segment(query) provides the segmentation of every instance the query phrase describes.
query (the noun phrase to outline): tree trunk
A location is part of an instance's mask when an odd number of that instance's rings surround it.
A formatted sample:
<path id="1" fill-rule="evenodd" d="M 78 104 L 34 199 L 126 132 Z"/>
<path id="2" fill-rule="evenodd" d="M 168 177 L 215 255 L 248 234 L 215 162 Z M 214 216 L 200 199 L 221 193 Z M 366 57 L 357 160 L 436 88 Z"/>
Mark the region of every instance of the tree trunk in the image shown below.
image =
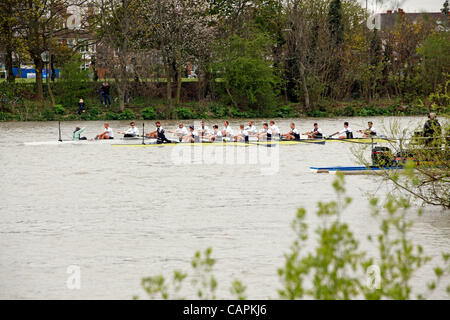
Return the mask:
<path id="1" fill-rule="evenodd" d="M 35 78 L 36 84 L 36 97 L 35 97 L 37 101 L 42 102 L 43 100 L 43 81 L 42 76 L 43 62 L 40 56 L 34 58 L 34 61 L 36 73 L 36 80 Z"/>
<path id="2" fill-rule="evenodd" d="M 7 44 L 6 49 L 5 62 L 7 69 L 7 81 L 11 83 L 15 82 L 15 79 L 13 71 L 13 60 L 11 46 Z"/>
<path id="3" fill-rule="evenodd" d="M 302 81 L 303 88 L 304 94 L 305 106 L 306 110 L 310 110 L 310 100 L 309 93 L 306 80 L 305 73 L 305 68 L 302 62 L 299 62 L 300 66 L 300 74 Z"/>
<path id="4" fill-rule="evenodd" d="M 166 75 L 167 83 L 166 81 L 167 99 L 167 104 L 170 109 L 172 106 L 172 97 L 171 82 L 171 78 L 170 65 L 166 65 Z"/>
<path id="5" fill-rule="evenodd" d="M 177 64 L 177 82 L 176 101 L 176 105 L 179 106 L 181 101 L 180 100 L 181 95 L 182 77 L 182 69 L 181 56 L 181 52 L 182 51 L 178 50 L 177 55 L 178 59 Z"/>

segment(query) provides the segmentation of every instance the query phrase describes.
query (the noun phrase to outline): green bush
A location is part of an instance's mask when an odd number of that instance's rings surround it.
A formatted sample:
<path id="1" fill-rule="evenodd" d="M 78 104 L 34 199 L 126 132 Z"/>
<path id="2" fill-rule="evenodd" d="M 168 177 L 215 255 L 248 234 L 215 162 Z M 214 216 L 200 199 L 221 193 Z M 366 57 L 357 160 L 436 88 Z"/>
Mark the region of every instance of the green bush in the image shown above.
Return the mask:
<path id="1" fill-rule="evenodd" d="M 223 106 L 218 106 L 220 105 L 212 104 L 214 105 L 210 105 L 209 109 L 213 114 L 215 118 L 223 118 L 225 117 L 227 113 L 227 109 Z"/>
<path id="2" fill-rule="evenodd" d="M 104 119 L 107 120 L 118 120 L 120 119 L 120 115 L 111 111 L 109 111 L 105 114 Z"/>
<path id="3" fill-rule="evenodd" d="M 135 116 L 134 112 L 128 109 L 126 109 L 121 113 L 119 115 L 119 120 L 131 120 L 135 119 L 136 116 Z"/>
<path id="4" fill-rule="evenodd" d="M 9 121 L 14 120 L 15 116 L 13 114 L 5 112 L 0 112 L 0 121 Z"/>
<path id="5" fill-rule="evenodd" d="M 314 117 L 318 118 L 323 117 L 329 117 L 329 116 L 328 112 L 326 112 L 318 110 L 311 110 L 313 111 L 309 111 L 305 114 L 309 117 Z"/>
<path id="6" fill-rule="evenodd" d="M 155 120 L 157 117 L 157 115 L 155 111 L 152 107 L 147 107 L 142 110 L 141 114 L 144 120 Z"/>
<path id="7" fill-rule="evenodd" d="M 280 108 L 276 109 L 275 114 L 274 116 L 277 117 L 282 118 L 286 118 L 293 117 L 295 114 L 295 112 L 293 108 L 289 106 L 281 106 Z"/>
<path id="8" fill-rule="evenodd" d="M 175 109 L 175 112 L 177 119 L 191 119 L 195 118 L 195 114 L 189 109 L 185 107 L 180 107 Z"/>
<path id="9" fill-rule="evenodd" d="M 355 116 L 355 108 L 353 108 L 350 106 L 346 106 L 343 111 L 343 115 L 346 116 Z"/>
<path id="10" fill-rule="evenodd" d="M 53 109 L 55 114 L 61 115 L 65 114 L 65 110 L 63 106 L 59 104 L 55 105 L 54 104 Z"/>
<path id="11" fill-rule="evenodd" d="M 229 109 L 229 113 L 232 118 L 248 118 L 249 116 L 247 112 L 243 111 L 240 110 L 234 107 L 232 107 Z"/>
<path id="12" fill-rule="evenodd" d="M 41 110 L 40 116 L 40 120 L 47 121 L 53 121 L 56 119 L 55 110 L 52 108 L 46 107 L 42 112 Z"/>

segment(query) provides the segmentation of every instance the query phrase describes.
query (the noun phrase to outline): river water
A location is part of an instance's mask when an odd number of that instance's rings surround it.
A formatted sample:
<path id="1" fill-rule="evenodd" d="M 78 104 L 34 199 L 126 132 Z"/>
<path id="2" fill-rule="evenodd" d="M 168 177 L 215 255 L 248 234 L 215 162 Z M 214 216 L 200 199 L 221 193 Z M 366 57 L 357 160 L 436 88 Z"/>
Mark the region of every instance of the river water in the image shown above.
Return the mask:
<path id="1" fill-rule="evenodd" d="M 118 147 L 96 142 L 79 145 L 23 145 L 32 141 L 55 141 L 58 136 L 58 125 L 54 122 L 0 123 L 0 299 L 129 299 L 136 295 L 146 297 L 139 284 L 142 277 L 160 274 L 168 275 L 174 269 L 189 270 L 191 258 L 196 251 L 211 247 L 217 262 L 214 275 L 219 279 L 218 297 L 229 298 L 229 285 L 234 278 L 240 279 L 247 287 L 248 297 L 254 299 L 277 298 L 276 290 L 281 287 L 276 270 L 283 265 L 283 258 L 295 236 L 290 226 L 298 207 L 305 207 L 311 214 L 308 220 L 313 228 L 318 221 L 313 214 L 318 201 L 335 199 L 331 175 L 309 173 L 309 166 L 351 165 L 356 163 L 350 151 L 356 145 L 343 143 L 328 143 L 324 145 L 296 145 L 271 148 L 257 147 L 205 147 L 198 159 L 199 147 L 152 147 L 144 148 Z M 415 221 L 413 237 L 434 260 L 413 278 L 414 287 L 421 291 L 431 278 L 433 264 L 438 262 L 441 251 L 450 252 L 450 214 L 437 208 L 425 207 L 424 214 Z M 376 248 L 365 240 L 368 234 L 378 234 L 378 225 L 367 209 L 367 191 L 383 198 L 390 189 L 373 176 L 347 176 L 347 192 L 355 199 L 343 217 L 360 241 L 362 249 L 375 254 Z M 383 126 L 396 121 L 407 127 L 423 124 L 424 118 L 352 118 L 350 125 L 354 130 L 362 128 L 372 119 L 380 132 Z M 85 136 L 92 137 L 102 130 L 102 122 L 63 122 L 62 139 L 68 139 L 75 125 L 86 126 Z M 315 119 L 283 119 L 276 122 L 283 131 L 287 131 L 290 122 L 294 120 L 301 131 L 310 130 Z M 329 134 L 341 129 L 344 119 L 317 119 L 324 132 Z M 80 271 L 80 289 L 68 289 L 67 281 L 73 270 Z M 110 121 L 113 130 L 126 129 L 128 122 Z M 433 293 L 433 298 L 447 298 L 444 287 Z M 176 122 L 164 122 L 165 128 L 175 128 Z M 210 127 L 217 122 L 222 128 L 222 121 L 206 121 Z M 244 121 L 230 121 L 233 127 Z M 257 120 L 256 125 L 260 128 L 263 120 Z M 151 128 L 152 124 L 146 121 L 146 127 Z M 247 155 L 239 160 L 239 154 Z M 255 155 L 256 162 L 249 161 Z"/>

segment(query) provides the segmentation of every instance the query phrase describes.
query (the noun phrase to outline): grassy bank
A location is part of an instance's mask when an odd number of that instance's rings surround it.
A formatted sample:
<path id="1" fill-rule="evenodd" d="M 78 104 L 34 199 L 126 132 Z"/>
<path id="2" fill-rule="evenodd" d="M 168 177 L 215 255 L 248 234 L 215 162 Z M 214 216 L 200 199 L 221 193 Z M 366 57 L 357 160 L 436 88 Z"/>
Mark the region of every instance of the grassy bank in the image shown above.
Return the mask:
<path id="1" fill-rule="evenodd" d="M 298 104 L 283 104 L 273 108 L 270 112 L 261 113 L 256 110 L 241 110 L 231 106 L 227 106 L 217 101 L 197 101 L 183 102 L 180 106 L 168 107 L 164 98 L 159 99 L 142 97 L 130 99 L 124 111 L 120 110 L 117 98 L 112 97 L 112 108 L 107 108 L 101 104 L 100 98 L 89 97 L 85 99 L 86 107 L 86 112 L 80 115 L 77 114 L 78 104 L 68 105 L 59 104 L 52 106 L 49 100 L 41 103 L 26 99 L 17 99 L 8 101 L 0 112 L 0 121 L 49 121 L 60 120 L 64 121 L 87 120 L 121 120 L 142 119 L 146 120 L 163 119 L 186 119 L 235 118 L 264 118 L 315 117 L 337 117 L 368 116 L 394 116 L 425 115 L 429 110 L 422 104 L 403 104 L 394 100 L 380 100 L 368 102 L 358 100 L 346 102 L 323 102 L 312 110 L 304 110 L 303 106 Z M 441 114 L 450 112 L 449 107 L 439 110 Z"/>

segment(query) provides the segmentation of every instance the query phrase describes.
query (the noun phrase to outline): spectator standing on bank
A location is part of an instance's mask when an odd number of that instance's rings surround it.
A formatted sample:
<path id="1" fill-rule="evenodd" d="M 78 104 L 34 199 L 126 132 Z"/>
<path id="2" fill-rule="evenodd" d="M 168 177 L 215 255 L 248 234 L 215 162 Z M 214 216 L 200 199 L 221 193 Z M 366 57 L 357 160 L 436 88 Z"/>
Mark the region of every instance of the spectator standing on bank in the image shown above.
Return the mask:
<path id="1" fill-rule="evenodd" d="M 78 115 L 80 115 L 86 111 L 85 104 L 83 99 L 80 99 L 79 101 L 78 108 L 78 112 L 77 110 Z"/>
<path id="2" fill-rule="evenodd" d="M 110 92 L 110 87 L 108 83 L 104 83 L 101 89 L 102 91 L 102 97 L 106 108 L 107 107 L 111 107 Z"/>

